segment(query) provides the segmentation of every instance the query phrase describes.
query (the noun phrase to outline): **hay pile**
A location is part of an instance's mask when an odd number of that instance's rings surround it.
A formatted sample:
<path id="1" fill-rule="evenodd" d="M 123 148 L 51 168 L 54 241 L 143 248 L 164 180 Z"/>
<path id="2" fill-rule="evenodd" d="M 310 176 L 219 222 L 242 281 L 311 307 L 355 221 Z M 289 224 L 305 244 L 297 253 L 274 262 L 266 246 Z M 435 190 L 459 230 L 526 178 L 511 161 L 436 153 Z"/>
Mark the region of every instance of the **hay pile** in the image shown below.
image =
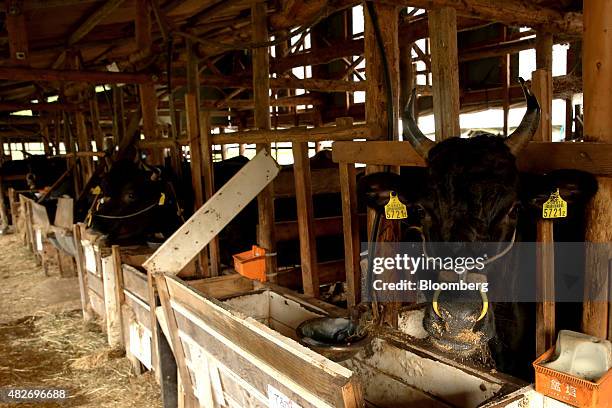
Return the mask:
<path id="1" fill-rule="evenodd" d="M 160 392 L 151 372 L 141 376 L 134 376 L 129 362 L 120 350 L 112 350 L 107 346 L 104 335 L 96 324 L 85 325 L 79 312 L 69 312 L 58 314 L 50 314 L 22 319 L 13 323 L 0 325 L 0 353 L 3 357 L 0 363 L 0 387 L 12 386 L 65 388 L 69 390 L 70 398 L 60 404 L 54 403 L 31 405 L 38 407 L 161 407 Z M 19 404 L 24 407 L 30 404 Z"/>
<path id="2" fill-rule="evenodd" d="M 105 335 L 98 324 L 85 324 L 79 311 L 72 311 L 81 306 L 77 278 L 60 278 L 56 265 L 50 265 L 50 276 L 45 276 L 41 267 L 36 265 L 32 254 L 27 251 L 17 234 L 0 236 L 0 387 L 33 387 L 64 388 L 69 390 L 70 398 L 64 402 L 36 403 L 18 403 L 19 408 L 70 407 L 161 407 L 160 391 L 151 372 L 138 377 L 132 374 L 130 364 L 121 351 L 113 350 L 108 347 Z"/>

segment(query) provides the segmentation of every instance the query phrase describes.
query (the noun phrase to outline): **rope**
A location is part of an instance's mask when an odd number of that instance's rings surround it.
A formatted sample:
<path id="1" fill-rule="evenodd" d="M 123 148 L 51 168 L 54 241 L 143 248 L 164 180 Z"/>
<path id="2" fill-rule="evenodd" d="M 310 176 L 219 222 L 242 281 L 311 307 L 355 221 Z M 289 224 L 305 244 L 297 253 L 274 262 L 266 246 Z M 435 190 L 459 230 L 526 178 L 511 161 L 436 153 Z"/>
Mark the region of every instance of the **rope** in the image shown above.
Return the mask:
<path id="1" fill-rule="evenodd" d="M 134 213 L 122 216 L 105 215 L 101 214 L 94 214 L 95 217 L 103 218 L 108 219 L 124 219 L 134 217 L 144 213 L 159 205 L 158 202 L 156 202 L 145 208 Z"/>

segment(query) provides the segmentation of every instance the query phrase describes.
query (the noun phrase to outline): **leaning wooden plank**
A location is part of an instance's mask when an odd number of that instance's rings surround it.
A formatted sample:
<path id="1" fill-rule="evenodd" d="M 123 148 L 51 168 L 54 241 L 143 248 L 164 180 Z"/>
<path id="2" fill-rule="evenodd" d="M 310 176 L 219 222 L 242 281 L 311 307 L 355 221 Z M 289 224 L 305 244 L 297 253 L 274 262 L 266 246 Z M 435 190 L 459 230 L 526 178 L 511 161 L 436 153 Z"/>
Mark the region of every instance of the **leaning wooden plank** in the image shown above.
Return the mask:
<path id="1" fill-rule="evenodd" d="M 233 177 L 160 247 L 143 265 L 149 273 L 161 272 L 173 275 L 177 274 L 260 192 L 275 178 L 279 171 L 279 166 L 266 150 L 262 150 Z"/>
<path id="2" fill-rule="evenodd" d="M 196 331 L 189 333 L 188 326 L 180 323 L 190 322 L 198 327 L 198 332 L 203 334 L 200 330 L 208 333 L 239 354 L 257 370 L 247 380 L 253 385 L 262 383 L 258 380 L 264 375 L 287 387 L 306 401 L 310 401 L 311 406 L 328 406 L 337 407 L 352 406 L 343 398 L 345 387 L 351 387 L 355 381 L 352 372 L 337 364 L 330 361 L 251 318 L 246 317 L 214 299 L 207 298 L 172 276 L 165 276 L 171 307 L 177 319 L 179 329 L 187 334 L 195 335 Z M 231 364 L 229 359 L 218 356 L 220 363 Z M 204 346 L 207 352 L 211 352 L 211 348 Z M 261 393 L 266 393 L 266 389 L 259 389 Z"/>
<path id="3" fill-rule="evenodd" d="M 50 223 L 47 212 L 46 208 L 44 206 L 33 201 L 31 201 L 32 219 L 32 223 L 37 226 L 44 227 L 49 227 Z"/>

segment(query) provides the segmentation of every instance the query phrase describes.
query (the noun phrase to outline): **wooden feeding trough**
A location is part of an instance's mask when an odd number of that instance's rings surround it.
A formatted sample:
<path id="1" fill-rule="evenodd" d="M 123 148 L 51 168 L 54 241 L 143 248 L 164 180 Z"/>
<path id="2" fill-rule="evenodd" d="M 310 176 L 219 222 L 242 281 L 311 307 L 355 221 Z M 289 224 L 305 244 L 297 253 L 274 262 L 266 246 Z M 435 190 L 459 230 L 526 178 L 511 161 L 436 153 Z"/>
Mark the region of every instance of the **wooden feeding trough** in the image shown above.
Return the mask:
<path id="1" fill-rule="evenodd" d="M 68 198 L 58 198 L 55 217 L 51 221 L 46 207 L 23 195 L 19 195 L 19 199 L 22 216 L 25 241 L 34 254 L 38 263 L 42 265 L 46 275 L 48 272 L 48 265 L 50 257 L 56 257 L 61 277 L 71 277 L 76 275 L 72 234 L 71 229 L 73 212 L 72 199 Z"/>

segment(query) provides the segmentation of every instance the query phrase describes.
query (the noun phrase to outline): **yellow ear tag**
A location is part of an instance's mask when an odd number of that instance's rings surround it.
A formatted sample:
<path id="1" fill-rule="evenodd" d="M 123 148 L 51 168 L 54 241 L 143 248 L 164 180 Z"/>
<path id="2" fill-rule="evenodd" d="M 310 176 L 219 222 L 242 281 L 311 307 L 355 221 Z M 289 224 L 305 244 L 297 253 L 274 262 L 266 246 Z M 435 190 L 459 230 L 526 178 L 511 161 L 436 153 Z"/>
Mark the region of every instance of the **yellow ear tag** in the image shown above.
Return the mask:
<path id="1" fill-rule="evenodd" d="M 563 218 L 567 216 L 567 202 L 560 197 L 559 188 L 556 191 L 552 193 L 549 199 L 543 204 L 543 208 L 542 217 L 546 219 L 559 218 Z"/>
<path id="2" fill-rule="evenodd" d="M 158 205 L 162 206 L 163 204 L 164 206 L 166 196 L 164 195 L 166 194 L 162 193 L 161 194 Z"/>
<path id="3" fill-rule="evenodd" d="M 97 186 L 91 189 L 91 193 L 94 195 L 100 195 L 102 192 L 101 188 L 99 187 L 101 186 Z"/>
<path id="4" fill-rule="evenodd" d="M 406 206 L 398 198 L 396 192 L 390 192 L 390 197 L 389 201 L 385 206 L 385 215 L 386 219 L 403 219 L 407 218 L 407 210 Z"/>

